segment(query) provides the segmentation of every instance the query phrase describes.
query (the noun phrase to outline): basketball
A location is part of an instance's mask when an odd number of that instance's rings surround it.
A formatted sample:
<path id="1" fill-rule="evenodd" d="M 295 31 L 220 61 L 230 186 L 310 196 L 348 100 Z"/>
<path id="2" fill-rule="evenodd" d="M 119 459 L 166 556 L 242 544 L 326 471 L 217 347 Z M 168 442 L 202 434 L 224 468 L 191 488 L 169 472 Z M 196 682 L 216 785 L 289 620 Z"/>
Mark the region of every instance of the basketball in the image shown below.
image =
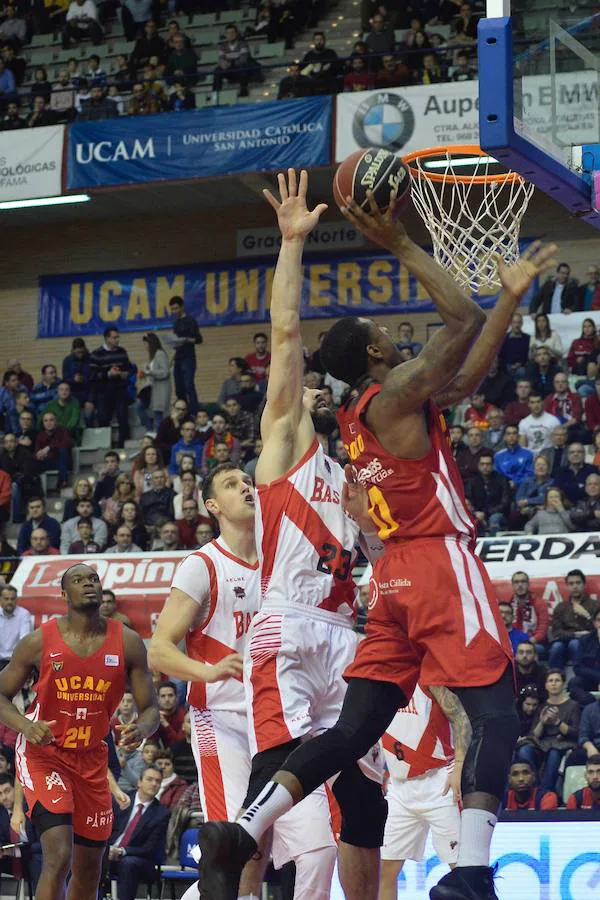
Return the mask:
<path id="1" fill-rule="evenodd" d="M 351 196 L 361 209 L 369 210 L 367 191 L 373 191 L 374 197 L 381 211 L 385 211 L 389 205 L 391 191 L 397 190 L 396 211 L 401 212 L 408 202 L 411 192 L 411 179 L 409 171 L 400 158 L 393 153 L 384 149 L 370 148 L 356 151 L 345 159 L 336 170 L 333 183 L 333 193 L 335 201 L 340 208 L 347 206 L 347 197 Z"/>

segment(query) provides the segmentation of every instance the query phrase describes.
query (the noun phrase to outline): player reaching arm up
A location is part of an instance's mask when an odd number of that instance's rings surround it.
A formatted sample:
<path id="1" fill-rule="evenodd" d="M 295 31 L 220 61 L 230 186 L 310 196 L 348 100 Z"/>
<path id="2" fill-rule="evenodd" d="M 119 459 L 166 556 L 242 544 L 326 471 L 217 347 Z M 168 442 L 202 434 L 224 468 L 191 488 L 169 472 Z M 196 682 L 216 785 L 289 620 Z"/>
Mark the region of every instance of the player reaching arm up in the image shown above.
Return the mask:
<path id="1" fill-rule="evenodd" d="M 305 240 L 317 224 L 321 215 L 327 208 L 326 204 L 319 204 L 311 213 L 306 206 L 308 179 L 306 170 L 301 171 L 299 183 L 294 169 L 288 169 L 288 182 L 282 173 L 277 176 L 281 200 L 277 200 L 270 191 L 265 190 L 264 195 L 277 214 L 282 240 L 272 288 L 270 313 L 271 319 L 271 361 L 266 404 L 261 421 L 263 445 L 256 472 L 257 483 L 269 482 L 283 475 L 306 453 L 314 438 L 314 429 L 309 410 L 303 404 L 303 384 L 304 362 L 300 329 L 300 308 L 303 272 L 302 257 Z"/>
<path id="2" fill-rule="evenodd" d="M 499 277 L 502 289 L 497 301 L 463 366 L 452 382 L 434 396 L 435 402 L 439 407 L 444 408 L 456 404 L 471 394 L 479 385 L 488 373 L 493 360 L 497 357 L 513 315 L 536 278 L 540 277 L 545 271 L 556 266 L 555 254 L 559 248 L 554 244 L 544 245 L 538 241 L 534 241 L 527 248 L 521 257 L 508 267 L 501 258 L 497 259 Z"/>

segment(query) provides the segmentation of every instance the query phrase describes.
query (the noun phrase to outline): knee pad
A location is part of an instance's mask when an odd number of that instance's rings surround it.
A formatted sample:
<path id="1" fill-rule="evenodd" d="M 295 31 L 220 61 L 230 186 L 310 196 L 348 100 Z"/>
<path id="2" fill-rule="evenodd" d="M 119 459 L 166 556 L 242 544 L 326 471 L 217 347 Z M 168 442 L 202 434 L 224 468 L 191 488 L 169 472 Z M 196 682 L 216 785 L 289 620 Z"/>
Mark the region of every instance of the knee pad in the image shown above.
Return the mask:
<path id="1" fill-rule="evenodd" d="M 341 841 L 350 845 L 370 849 L 382 847 L 388 811 L 388 806 L 380 784 L 367 778 L 356 764 L 354 765 L 340 774 L 333 784 L 332 791 L 340 807 L 342 815 Z"/>
<path id="2" fill-rule="evenodd" d="M 515 744 L 519 733 L 519 724 L 516 712 L 481 717 L 474 723 L 471 743 L 465 759 L 462 776 L 462 790 L 463 796 L 469 793 L 482 792 L 492 795 L 500 800 L 502 798 Z"/>
<path id="3" fill-rule="evenodd" d="M 255 755 L 252 760 L 252 765 L 246 798 L 243 803 L 243 808 L 247 809 L 266 785 L 271 781 L 276 772 L 281 769 L 288 755 L 300 744 L 300 738 L 284 744 L 270 748 Z"/>

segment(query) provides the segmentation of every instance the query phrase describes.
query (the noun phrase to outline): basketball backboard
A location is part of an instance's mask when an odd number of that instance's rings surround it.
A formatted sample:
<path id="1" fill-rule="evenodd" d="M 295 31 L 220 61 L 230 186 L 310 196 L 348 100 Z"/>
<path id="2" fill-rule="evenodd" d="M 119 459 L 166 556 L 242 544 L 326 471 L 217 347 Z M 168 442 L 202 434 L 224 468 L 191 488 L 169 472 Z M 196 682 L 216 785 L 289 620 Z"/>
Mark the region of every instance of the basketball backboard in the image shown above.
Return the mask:
<path id="1" fill-rule="evenodd" d="M 600 229 L 600 213 L 594 209 L 592 194 L 593 171 L 600 166 L 600 13 L 592 13 L 593 3 L 582 0 L 502 0 L 487 0 L 486 17 L 480 20 L 478 37 L 480 94 L 480 146 L 507 167 L 517 172 L 562 204 L 574 215 Z"/>

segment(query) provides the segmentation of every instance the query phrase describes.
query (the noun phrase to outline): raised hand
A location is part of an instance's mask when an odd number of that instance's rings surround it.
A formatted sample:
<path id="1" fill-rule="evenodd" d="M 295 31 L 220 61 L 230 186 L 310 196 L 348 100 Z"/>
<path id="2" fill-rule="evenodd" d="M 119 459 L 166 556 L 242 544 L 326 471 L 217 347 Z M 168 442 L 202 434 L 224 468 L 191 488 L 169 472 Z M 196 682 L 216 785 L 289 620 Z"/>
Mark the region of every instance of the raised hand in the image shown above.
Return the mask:
<path id="1" fill-rule="evenodd" d="M 28 726 L 23 729 L 23 734 L 28 742 L 35 745 L 46 745 L 55 742 L 55 738 L 51 730 L 52 726 L 57 724 L 56 719 L 51 721 L 44 721 L 30 722 Z"/>
<path id="2" fill-rule="evenodd" d="M 502 259 L 498 256 L 498 274 L 502 287 L 510 294 L 516 298 L 521 298 L 530 287 L 534 279 L 550 269 L 556 267 L 557 263 L 555 257 L 558 247 L 554 244 L 545 245 L 539 241 L 534 241 L 524 252 L 516 262 L 511 265 L 506 265 Z"/>
<path id="3" fill-rule="evenodd" d="M 300 172 L 299 184 L 294 168 L 289 168 L 287 179 L 283 173 L 278 174 L 280 201 L 266 188 L 263 192 L 264 196 L 277 213 L 279 227 L 284 240 L 304 240 L 316 226 L 322 213 L 327 209 L 327 204 L 322 203 L 317 205 L 313 211 L 309 211 L 306 204 L 306 199 L 308 184 L 308 175 L 305 169 Z"/>
<path id="4" fill-rule="evenodd" d="M 350 222 L 370 240 L 393 252 L 398 249 L 398 242 L 406 238 L 406 232 L 403 225 L 395 218 L 396 191 L 392 191 L 389 205 L 385 213 L 381 212 L 372 191 L 368 191 L 367 196 L 369 200 L 370 212 L 362 210 L 352 197 L 347 197 L 347 206 L 341 210 L 346 219 Z"/>

